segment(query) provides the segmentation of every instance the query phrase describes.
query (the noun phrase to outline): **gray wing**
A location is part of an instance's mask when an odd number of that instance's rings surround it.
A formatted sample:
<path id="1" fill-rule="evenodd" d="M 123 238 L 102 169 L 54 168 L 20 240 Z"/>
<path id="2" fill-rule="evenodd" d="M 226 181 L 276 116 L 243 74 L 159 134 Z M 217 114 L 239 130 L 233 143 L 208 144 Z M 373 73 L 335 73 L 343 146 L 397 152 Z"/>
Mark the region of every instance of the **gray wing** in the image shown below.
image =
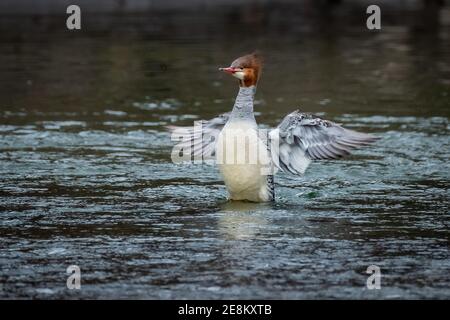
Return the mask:
<path id="1" fill-rule="evenodd" d="M 336 159 L 349 154 L 353 149 L 370 144 L 378 139 L 377 137 L 347 129 L 333 122 L 322 119 L 318 117 L 300 112 L 297 110 L 286 116 L 277 128 L 273 129 L 270 133 L 271 140 L 277 140 L 278 149 L 273 147 L 273 141 L 271 149 L 272 159 L 277 167 L 285 171 L 295 174 L 303 174 L 311 160 L 315 160 Z"/>
<path id="2" fill-rule="evenodd" d="M 183 136 L 182 142 L 177 146 L 191 150 L 191 154 L 195 156 L 201 156 L 205 158 L 210 158 L 215 156 L 215 147 L 218 135 L 226 124 L 230 116 L 230 112 L 224 113 L 215 118 L 208 120 L 203 120 L 199 121 L 192 127 L 165 126 L 169 132 L 177 134 L 179 136 Z"/>

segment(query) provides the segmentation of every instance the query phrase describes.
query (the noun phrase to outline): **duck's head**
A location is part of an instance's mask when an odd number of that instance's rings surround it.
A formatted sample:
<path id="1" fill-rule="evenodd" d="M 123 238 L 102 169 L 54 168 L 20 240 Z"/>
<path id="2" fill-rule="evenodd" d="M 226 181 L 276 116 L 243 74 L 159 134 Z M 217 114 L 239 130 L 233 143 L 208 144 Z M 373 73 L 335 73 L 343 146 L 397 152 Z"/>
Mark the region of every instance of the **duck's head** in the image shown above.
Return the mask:
<path id="1" fill-rule="evenodd" d="M 238 58 L 231 63 L 230 67 L 223 68 L 219 68 L 220 71 L 223 71 L 239 79 L 239 86 L 244 87 L 256 86 L 262 71 L 262 58 L 260 54 L 256 52 L 249 54 L 245 55 Z"/>

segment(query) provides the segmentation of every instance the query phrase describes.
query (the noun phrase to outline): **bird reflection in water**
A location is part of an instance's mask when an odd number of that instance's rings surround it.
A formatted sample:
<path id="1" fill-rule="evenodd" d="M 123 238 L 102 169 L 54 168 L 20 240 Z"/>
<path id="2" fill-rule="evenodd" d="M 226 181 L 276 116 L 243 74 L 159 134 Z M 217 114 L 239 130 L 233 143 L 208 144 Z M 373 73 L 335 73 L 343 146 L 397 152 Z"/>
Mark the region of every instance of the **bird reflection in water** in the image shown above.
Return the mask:
<path id="1" fill-rule="evenodd" d="M 218 213 L 218 227 L 219 231 L 226 239 L 235 240 L 249 240 L 257 238 L 268 225 L 266 214 L 268 211 L 268 207 L 272 205 L 269 203 L 257 203 L 238 201 L 230 201 L 223 204 L 220 211 Z"/>

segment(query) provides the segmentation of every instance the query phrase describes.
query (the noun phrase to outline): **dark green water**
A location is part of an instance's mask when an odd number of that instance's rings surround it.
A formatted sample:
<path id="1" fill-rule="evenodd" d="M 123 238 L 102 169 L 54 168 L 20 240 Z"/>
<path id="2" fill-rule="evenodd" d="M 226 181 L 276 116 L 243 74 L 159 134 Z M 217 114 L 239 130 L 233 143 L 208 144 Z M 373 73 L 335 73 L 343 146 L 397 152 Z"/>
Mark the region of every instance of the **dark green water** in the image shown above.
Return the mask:
<path id="1" fill-rule="evenodd" d="M 302 21 L 282 19 L 275 11 L 250 18 L 232 11 L 225 18 L 208 15 L 102 16 L 86 18 L 86 27 L 78 33 L 64 31 L 64 18 L 38 19 L 2 17 L 0 56 L 0 298 L 261 298 L 450 298 L 449 222 L 450 142 L 450 33 L 448 25 L 430 30 L 399 24 L 387 25 L 379 32 L 369 32 L 360 21 L 338 19 Z M 229 203 L 217 169 L 207 165 L 172 165 L 170 158 L 172 143 L 163 126 L 169 124 L 188 124 L 230 110 L 237 90 L 236 82 L 216 70 L 229 64 L 235 57 L 257 48 L 266 55 L 266 66 L 257 94 L 257 122 L 273 127 L 288 113 L 297 108 L 315 113 L 354 129 L 379 135 L 382 140 L 344 160 L 313 163 L 302 178 L 283 174 L 276 177 L 277 201 L 273 204 Z M 81 266 L 81 291 L 66 289 L 66 268 L 73 264 Z M 367 266 L 377 264 L 382 271 L 381 290 L 366 290 Z"/>

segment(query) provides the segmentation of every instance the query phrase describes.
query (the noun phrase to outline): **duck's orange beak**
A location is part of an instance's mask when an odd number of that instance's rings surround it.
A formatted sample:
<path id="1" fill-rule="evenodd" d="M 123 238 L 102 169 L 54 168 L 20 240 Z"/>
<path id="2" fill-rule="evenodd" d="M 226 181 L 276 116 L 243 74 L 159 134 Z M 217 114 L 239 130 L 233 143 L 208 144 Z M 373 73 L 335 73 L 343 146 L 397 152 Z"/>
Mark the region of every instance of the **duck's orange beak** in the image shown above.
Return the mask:
<path id="1" fill-rule="evenodd" d="M 229 67 L 225 68 L 219 68 L 219 71 L 223 71 L 230 74 L 235 74 L 233 73 L 237 72 L 237 69 L 232 67 Z"/>

